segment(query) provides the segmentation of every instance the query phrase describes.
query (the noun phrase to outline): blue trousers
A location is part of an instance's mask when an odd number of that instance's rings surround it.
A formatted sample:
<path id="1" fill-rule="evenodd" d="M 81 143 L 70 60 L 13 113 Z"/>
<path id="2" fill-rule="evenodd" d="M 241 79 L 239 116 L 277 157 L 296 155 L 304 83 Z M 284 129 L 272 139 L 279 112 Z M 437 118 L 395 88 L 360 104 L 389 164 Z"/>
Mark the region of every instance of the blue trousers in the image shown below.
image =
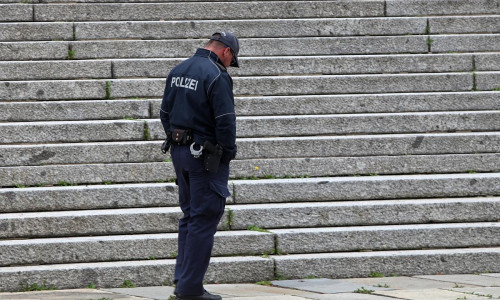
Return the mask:
<path id="1" fill-rule="evenodd" d="M 199 295 L 204 294 L 203 279 L 209 264 L 214 238 L 218 224 L 224 212 L 226 199 L 230 194 L 227 187 L 229 174 L 229 163 L 219 165 L 218 173 L 210 173 L 203 168 L 203 156 L 195 158 L 191 155 L 189 146 L 181 146 L 171 145 L 171 155 L 177 178 L 177 182 L 179 189 L 179 201 L 183 216 L 179 221 L 178 240 L 178 255 L 176 261 L 174 280 L 177 284 L 177 293 L 181 295 Z"/>

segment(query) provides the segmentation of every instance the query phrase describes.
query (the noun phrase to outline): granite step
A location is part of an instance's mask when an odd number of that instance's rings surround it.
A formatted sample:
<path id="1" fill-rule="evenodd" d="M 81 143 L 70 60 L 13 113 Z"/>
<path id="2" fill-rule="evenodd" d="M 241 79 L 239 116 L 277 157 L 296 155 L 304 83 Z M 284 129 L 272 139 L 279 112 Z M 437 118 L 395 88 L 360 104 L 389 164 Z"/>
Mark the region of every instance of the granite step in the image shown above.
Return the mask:
<path id="1" fill-rule="evenodd" d="M 309 253 L 342 252 L 394 250 L 401 250 L 442 248 L 494 247 L 500 245 L 500 222 L 487 222 L 485 223 L 455 223 L 433 224 L 399 225 L 372 226 L 336 227 L 327 227 L 298 229 L 294 228 L 269 230 L 269 232 L 276 236 L 276 247 L 281 254 L 302 254 Z"/>
<path id="2" fill-rule="evenodd" d="M 413 93 L 336 95 L 318 95 L 251 97 L 235 97 L 235 107 L 237 116 L 293 115 L 351 114 L 356 113 L 389 113 L 451 111 L 469 111 L 490 110 L 500 107 L 500 92 L 490 91 L 477 91 L 473 92 Z M 0 121 L 16 122 L 31 121 L 60 121 L 93 120 L 106 120 L 130 118 L 146 119 L 151 118 L 158 119 L 162 99 L 135 99 L 111 100 L 50 101 L 30 102 L 0 102 Z M 26 115 L 27 110 L 37 111 L 37 114 Z"/>
<path id="3" fill-rule="evenodd" d="M 276 273 L 287 279 L 299 279 L 308 277 L 321 278 L 335 278 L 368 277 L 373 271 L 388 276 L 395 274 L 401 276 L 423 274 L 450 274 L 479 273 L 487 271 L 497 274 L 500 270 L 497 262 L 500 260 L 500 248 L 496 247 L 487 248 L 452 249 L 413 250 L 401 251 L 384 251 L 341 253 L 307 254 L 301 254 L 277 256 L 271 256 L 275 263 Z"/>
<path id="4" fill-rule="evenodd" d="M 461 154 L 427 155 L 379 156 L 350 157 L 292 158 L 241 160 L 234 161 L 232 169 L 231 178 L 287 178 L 337 176 L 412 174 L 453 173 L 499 172 L 498 163 L 500 153 L 491 154 Z M 71 165 L 26 166 L 14 167 L 0 167 L 0 181 L 3 187 L 12 187 L 83 184 L 135 183 L 172 182 L 175 178 L 173 167 L 170 162 L 147 162 L 145 163 L 85 164 Z"/>
<path id="5" fill-rule="evenodd" d="M 202 47 L 205 43 L 205 39 L 185 39 L 181 40 L 123 40 L 73 41 L 11 42 L 0 42 L 0 61 L 11 60 L 45 60 L 52 59 L 63 60 L 68 58 L 71 46 L 71 59 L 135 58 L 180 58 L 190 56 L 196 48 Z M 409 53 L 428 53 L 427 36 L 404 36 L 373 36 L 351 37 L 321 37 L 281 38 L 277 39 L 263 38 L 240 39 L 241 48 L 245 50 L 241 56 L 325 55 L 352 54 L 386 54 Z M 370 43 L 370 47 L 365 46 Z"/>
<path id="6" fill-rule="evenodd" d="M 216 28 L 220 28 L 237 33 L 239 38 L 272 38 L 295 37 L 321 37 L 372 35 L 385 35 L 426 34 L 427 18 L 387 18 L 383 17 L 371 18 L 367 17 L 363 18 L 332 18 L 328 17 L 318 18 L 307 18 L 301 17 L 292 19 L 276 19 L 230 20 L 226 19 L 216 20 L 143 21 L 125 22 L 121 21 L 109 22 L 75 22 L 75 40 L 125 39 L 194 39 L 207 38 L 213 34 Z M 477 18 L 477 22 L 489 27 L 494 22 L 494 18 Z"/>
<path id="7" fill-rule="evenodd" d="M 483 14 L 500 14 L 500 8 L 497 1 L 493 0 L 456 0 L 452 2 L 445 0 L 418 0 L 414 1 L 400 0 L 386 0 L 386 16 L 413 16 L 430 15 L 428 16 L 437 15 L 460 15 Z"/>
<path id="8" fill-rule="evenodd" d="M 88 237 L 74 237 L 16 240 L 6 240 L 0 241 L 0 267 L 11 266 L 79 263 L 145 260 L 151 260 L 175 258 L 177 254 L 177 233 L 160 233 L 156 234 L 142 234 Z M 215 235 L 214 248 L 212 252 L 212 257 L 223 256 L 236 256 L 259 255 L 273 252 L 275 248 L 273 235 L 268 233 L 245 230 L 243 231 L 220 231 Z"/>
<path id="9" fill-rule="evenodd" d="M 141 20 L 148 21 L 173 20 L 231 20 L 254 19 L 273 19 L 339 17 L 359 17 L 384 16 L 384 2 L 379 0 L 369 0 L 367 1 L 344 1 L 340 2 L 324 1 L 245 1 L 233 2 L 230 6 L 223 2 L 153 3 L 105 3 L 57 4 L 34 5 L 34 21 L 137 21 Z M 212 12 L 207 15 L 207 11 Z"/>
<path id="10" fill-rule="evenodd" d="M 428 18 L 429 24 L 429 34 L 453 34 L 476 33 L 496 33 L 500 32 L 500 15 L 493 15 L 491 16 L 463 16 L 441 17 L 432 17 Z"/>
<path id="11" fill-rule="evenodd" d="M 233 77 L 246 76 L 308 75 L 320 74 L 325 75 L 415 73 L 466 72 L 473 71 L 474 57 L 473 53 L 465 54 L 412 54 L 390 55 L 374 55 L 316 56 L 288 56 L 266 57 L 244 57 L 239 60 L 242 67 L 228 70 Z M 41 61 L 18 61 L 0 62 L 0 80 L 10 81 L 15 80 L 50 80 L 85 79 L 94 78 L 98 79 L 145 78 L 165 78 L 169 70 L 184 60 L 185 58 L 159 58 L 155 59 L 129 59 L 95 60 Z M 484 53 L 482 59 L 483 63 L 475 65 L 477 71 L 482 71 L 482 66 L 491 64 L 497 57 L 499 53 Z"/>
<path id="12" fill-rule="evenodd" d="M 451 222 L 496 222 L 498 218 L 497 212 L 500 207 L 500 197 L 482 197 L 480 198 L 419 199 L 399 200 L 317 202 L 313 203 L 309 202 L 235 205 L 227 205 L 226 209 L 231 212 L 224 215 L 218 229 L 245 230 L 250 226 L 256 226 L 267 229 L 278 228 L 292 228 L 348 226 L 384 225 L 434 223 Z M 177 232 L 178 219 L 183 215 L 178 207 L 157 207 L 153 208 L 130 208 L 99 210 L 92 210 L 22 213 L 0 213 L 0 227 L 9 229 L 0 233 L 2 239 L 84 236 L 167 233 Z"/>
<path id="13" fill-rule="evenodd" d="M 500 48 L 500 34 L 476 34 L 472 35 L 462 34 L 457 35 L 434 35 L 430 37 L 430 52 L 438 53 L 443 52 L 468 52 L 475 51 L 473 52 L 498 51 Z"/>
<path id="14" fill-rule="evenodd" d="M 346 94 L 428 92 L 460 92 L 470 91 L 474 88 L 473 73 L 415 73 L 413 74 L 330 75 L 302 76 L 265 76 L 239 77 L 233 78 L 234 84 L 234 92 L 236 96 L 284 96 L 305 95 Z M 0 101 L 34 101 L 57 100 L 73 100 L 80 99 L 91 100 L 117 98 L 117 99 L 138 97 L 145 98 L 162 97 L 165 86 L 165 79 L 115 79 L 111 80 L 76 80 L 54 81 L 4 81 L 0 86 Z M 491 85 L 500 73 L 500 72 L 476 72 L 476 89 L 492 90 Z"/>
<path id="15" fill-rule="evenodd" d="M 458 133 L 426 134 L 367 135 L 291 138 L 275 138 L 237 139 L 238 151 L 237 160 L 259 159 L 310 157 L 355 157 L 359 156 L 402 155 L 461 154 L 494 153 L 498 151 L 500 134 L 493 132 L 482 133 Z M 17 145 L 0 145 L 0 167 L 27 166 L 65 164 L 120 163 L 161 162 L 171 158 L 159 151 L 162 141 L 127 141 L 125 142 L 67 143 L 59 144 Z M 254 173 L 261 175 L 268 170 L 264 169 Z M 269 163 L 269 168 L 274 164 Z"/>
<path id="16" fill-rule="evenodd" d="M 481 197 L 479 198 L 448 198 L 363 201 L 313 202 L 279 203 L 232 205 L 226 207 L 231 210 L 231 230 L 244 230 L 250 226 L 257 226 L 264 229 L 323 227 L 342 226 L 392 225 L 411 224 L 438 223 L 483 222 L 498 222 L 498 216 L 496 212 L 500 207 L 500 197 Z"/>
<path id="17" fill-rule="evenodd" d="M 500 129 L 500 111 L 477 111 L 467 112 L 426 112 L 404 113 L 366 114 L 342 114 L 322 115 L 237 117 L 237 137 L 246 138 L 327 135 L 416 133 L 470 131 L 494 131 Z M 160 121 L 148 119 L 142 120 L 130 120 L 66 121 L 0 123 L 0 143 L 5 144 L 28 143 L 61 143 L 139 140 L 164 140 L 165 133 Z"/>
<path id="18" fill-rule="evenodd" d="M 443 198 L 456 197 L 473 197 L 491 195 L 500 195 L 500 173 L 479 173 L 477 174 L 451 174 L 379 176 L 300 178 L 292 179 L 232 180 L 229 184 L 229 189 L 233 195 L 227 199 L 227 204 L 255 204 L 262 203 L 311 202 L 332 201 L 398 199 L 439 197 Z M 0 190 L 0 203 L 5 213 L 70 210 L 108 209 L 150 207 L 174 207 L 178 205 L 177 186 L 173 183 L 157 183 L 135 184 L 122 184 L 17 188 L 4 188 Z"/>
<path id="19" fill-rule="evenodd" d="M 88 263 L 62 264 L 33 266 L 5 267 L 0 267 L 0 279 L 3 291 L 18 291 L 21 283 L 28 285 L 35 283 L 41 284 L 45 281 L 48 285 L 52 284 L 61 289 L 88 287 L 91 283 L 99 287 L 118 287 L 128 280 L 139 286 L 157 286 L 173 284 L 173 279 L 175 263 L 175 259 L 154 260 Z M 235 256 L 233 257 L 215 257 L 211 259 L 210 265 L 204 279 L 208 282 L 230 283 L 255 282 L 274 279 L 274 264 L 272 259 L 252 256 Z"/>

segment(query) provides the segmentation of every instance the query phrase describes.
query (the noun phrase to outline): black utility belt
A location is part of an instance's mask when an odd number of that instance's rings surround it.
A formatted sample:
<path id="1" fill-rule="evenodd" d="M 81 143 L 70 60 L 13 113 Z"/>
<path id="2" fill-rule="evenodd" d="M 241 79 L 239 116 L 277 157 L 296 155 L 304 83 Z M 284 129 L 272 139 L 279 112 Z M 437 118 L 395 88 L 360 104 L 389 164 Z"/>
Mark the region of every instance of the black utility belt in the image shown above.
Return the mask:
<path id="1" fill-rule="evenodd" d="M 193 138 L 192 131 L 189 129 L 174 129 L 172 132 L 171 139 L 171 143 L 175 145 L 178 145 L 182 146 L 191 145 L 193 142 Z"/>

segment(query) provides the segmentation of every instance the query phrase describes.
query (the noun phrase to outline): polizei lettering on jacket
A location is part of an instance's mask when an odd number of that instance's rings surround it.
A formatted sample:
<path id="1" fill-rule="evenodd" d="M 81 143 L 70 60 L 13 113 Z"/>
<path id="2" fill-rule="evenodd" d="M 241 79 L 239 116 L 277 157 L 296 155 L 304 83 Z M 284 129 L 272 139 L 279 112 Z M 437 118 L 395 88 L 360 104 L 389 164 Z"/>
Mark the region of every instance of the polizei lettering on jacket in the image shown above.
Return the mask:
<path id="1" fill-rule="evenodd" d="M 172 77 L 171 83 L 171 87 L 175 86 L 178 87 L 189 89 L 196 91 L 197 89 L 198 84 L 198 80 L 192 79 L 193 78 L 177 77 Z"/>

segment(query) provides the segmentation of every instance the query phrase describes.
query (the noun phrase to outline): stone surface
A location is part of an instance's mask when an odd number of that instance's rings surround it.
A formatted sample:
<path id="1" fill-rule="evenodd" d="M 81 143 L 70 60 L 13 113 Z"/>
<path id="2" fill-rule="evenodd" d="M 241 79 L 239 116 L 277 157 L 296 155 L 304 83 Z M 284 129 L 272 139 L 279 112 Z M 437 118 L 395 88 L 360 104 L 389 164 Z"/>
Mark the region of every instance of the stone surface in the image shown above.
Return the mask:
<path id="1" fill-rule="evenodd" d="M 0 266 L 72 263 L 108 261 L 142 260 L 175 258 L 177 254 L 177 233 L 161 233 L 159 234 L 146 234 L 120 235 L 96 237 L 77 237 L 0 241 Z M 225 232 L 221 231 L 216 234 L 212 256 L 262 255 L 264 253 L 271 253 L 274 249 L 274 237 L 270 234 L 251 231 L 235 231 Z"/>
<path id="2" fill-rule="evenodd" d="M 438 289 L 449 290 L 453 288 L 457 284 L 450 282 L 446 282 L 434 280 L 430 279 L 418 278 L 418 276 L 409 277 L 403 276 L 392 276 L 388 277 L 391 274 L 384 274 L 387 277 L 364 278 L 359 278 L 343 279 L 347 281 L 354 282 L 368 286 L 382 285 L 383 286 L 388 285 L 391 289 L 400 290 L 415 290 Z"/>
<path id="3" fill-rule="evenodd" d="M 238 144 L 242 146 L 238 151 L 238 159 L 261 158 L 308 158 L 338 156 L 344 156 L 351 151 L 356 156 L 372 155 L 427 154 L 450 153 L 448 149 L 453 149 L 453 153 L 469 153 L 496 152 L 499 135 L 493 132 L 489 133 L 458 133 L 440 134 L 376 135 L 338 136 L 292 137 L 258 138 L 260 139 L 246 138 L 238 139 Z M 478 141 L 478 144 L 470 145 L 464 144 L 464 141 L 473 141 Z M 371 147 L 363 149 L 367 144 Z"/>
<path id="4" fill-rule="evenodd" d="M 65 121 L 43 122 L 30 122 L 23 123 L 19 122 L 11 124 L 7 123 L 0 123 L 0 141 L 2 144 L 15 143 L 36 143 L 59 142 L 78 142 L 101 141 L 124 140 L 144 140 L 144 121 L 134 120 L 104 120 L 102 121 Z M 41 157 L 37 158 L 43 161 L 43 157 L 52 155 L 48 153 L 44 154 L 40 153 Z"/>
<path id="5" fill-rule="evenodd" d="M 327 227 L 336 226 L 379 225 L 442 222 L 476 222 L 497 221 L 497 215 L 493 212 L 500 207 L 500 199 L 493 197 L 480 198 L 437 199 L 425 200 L 391 200 L 344 202 L 288 203 L 284 204 L 260 204 L 234 205 L 230 207 L 233 213 L 232 224 L 232 229 L 244 229 L 254 225 L 267 229 L 280 228 Z M 300 278 L 310 275 L 315 274 L 304 274 Z"/>
<path id="6" fill-rule="evenodd" d="M 277 76 L 255 77 L 240 77 L 234 78 L 234 92 L 236 96 L 247 95 L 284 96 L 310 94 L 310 95 L 321 94 L 368 93 L 406 92 L 469 91 L 473 88 L 473 81 L 472 74 L 460 73 L 436 73 L 425 74 L 360 75 L 328 75 L 306 76 Z M 112 80 L 111 87 L 111 97 L 116 98 L 145 97 L 162 97 L 165 86 L 165 79 L 124 79 L 122 80 Z"/>
<path id="7" fill-rule="evenodd" d="M 271 177 L 279 177 L 340 176 L 378 175 L 407 174 L 497 172 L 499 154 L 481 154 L 459 155 L 442 155 L 359 157 L 284 159 L 270 160 L 266 159 L 236 163 L 230 176 L 232 178 L 243 178 L 258 175 L 264 178 Z M 148 163 L 126 163 L 36 166 L 0 167 L 0 181 L 4 187 L 15 186 L 56 185 L 62 182 L 68 182 L 72 184 L 92 184 L 142 182 L 162 182 L 171 181 L 176 178 L 170 163 L 160 162 L 152 162 Z M 473 188 L 473 194 L 478 192 Z M 255 166 L 259 169 L 257 174 Z"/>
<path id="8" fill-rule="evenodd" d="M 500 70 L 500 53 L 479 53 L 475 55 L 475 64 L 478 71 L 496 71 Z"/>
<path id="9" fill-rule="evenodd" d="M 119 295 L 121 294 L 140 297 L 140 299 L 169 300 L 170 296 L 173 295 L 175 288 L 170 286 L 153 286 L 149 287 L 145 287 L 123 288 L 119 288 L 103 289 L 106 291 L 112 292 L 114 296 L 115 294 Z"/>
<path id="10" fill-rule="evenodd" d="M 399 290 L 376 292 L 381 295 L 386 295 L 390 297 L 397 297 L 397 299 L 420 300 L 426 300 L 430 299 L 437 300 L 443 300 L 466 299 L 481 299 L 483 300 L 487 298 L 479 296 L 466 294 L 458 292 L 446 290 L 436 289 L 426 289 L 422 290 L 411 290 L 397 291 Z"/>
<path id="11" fill-rule="evenodd" d="M 61 300 L 87 300 L 102 299 L 137 300 L 145 299 L 126 295 L 122 295 L 101 290 L 85 289 L 74 289 L 72 290 L 65 290 L 43 291 L 35 291 L 20 293 L 2 293 L 0 296 L 2 300 L 38 300 L 42 299 Z"/>
<path id="12" fill-rule="evenodd" d="M 476 76 L 477 85 L 477 89 L 482 90 L 491 90 L 500 91 L 500 72 L 478 72 Z"/>
<path id="13" fill-rule="evenodd" d="M 431 36 L 432 43 L 430 47 L 431 52 L 451 52 L 494 51 L 498 51 L 500 48 L 500 34 L 482 34 L 468 35 L 464 34 L 462 35 L 435 35 Z"/>
<path id="14" fill-rule="evenodd" d="M 231 20 L 223 19 L 215 21 L 208 20 L 200 21 L 195 20 L 185 21 L 164 21 L 108 22 L 84 22 L 75 24 L 75 32 L 77 40 L 129 38 L 127 39 L 183 39 L 188 38 L 197 39 L 210 37 L 219 27 L 232 32 L 237 32 L 239 38 L 261 38 L 327 36 L 384 35 L 425 34 L 426 18 L 333 18 L 329 18 L 313 19 L 283 19 L 261 20 Z"/>
<path id="15" fill-rule="evenodd" d="M 474 91 L 476 92 L 452 92 L 418 93 L 374 94 L 328 95 L 271 96 L 267 97 L 235 97 L 236 116 L 257 115 L 255 116 L 271 115 L 333 114 L 338 113 L 369 113 L 424 111 L 457 111 L 490 110 L 500 106 L 500 93 L 496 92 Z M 476 68 L 487 68 L 491 65 L 494 69 L 494 59 L 490 56 L 476 55 Z M 153 118 L 159 118 L 161 99 L 151 101 L 152 105 L 151 111 Z"/>
<path id="16" fill-rule="evenodd" d="M 175 260 L 146 260 L 144 261 L 133 261 L 115 262 L 49 265 L 43 266 L 8 267 L 0 269 L 0 277 L 4 291 L 11 291 L 19 289 L 19 282 L 34 283 L 41 284 L 44 280 L 48 284 L 52 284 L 62 289 L 87 287 L 91 282 L 98 287 L 119 287 L 126 278 L 138 286 L 155 286 L 172 284 Z M 221 257 L 212 259 L 205 278 L 206 282 L 255 282 L 259 280 L 270 280 L 273 276 L 273 260 L 256 257 Z"/>
<path id="17" fill-rule="evenodd" d="M 206 288 L 210 291 L 217 294 L 221 294 L 230 299 L 233 297 L 236 299 L 256 299 L 256 300 L 265 298 L 266 299 L 273 299 L 273 297 L 280 297 L 277 299 L 286 299 L 287 295 L 289 297 L 295 296 L 298 297 L 300 296 L 309 298 L 317 294 L 295 289 L 288 289 L 282 288 L 275 286 L 271 286 L 252 284 L 217 284 L 215 285 L 206 285 Z"/>
<path id="18" fill-rule="evenodd" d="M 500 130 L 500 111 L 489 111 L 484 112 L 452 112 L 406 113 L 384 114 L 326 115 L 292 116 L 270 116 L 238 117 L 237 136 L 240 137 L 300 136 L 321 135 L 368 134 L 377 134 L 400 133 L 467 131 L 491 131 Z M 500 72 L 498 72 L 498 78 L 497 82 L 500 88 Z"/>
<path id="19" fill-rule="evenodd" d="M 273 256 L 276 266 L 276 270 L 286 278 L 302 278 L 310 276 L 336 278 L 357 277 L 366 276 L 374 271 L 385 274 L 393 273 L 400 275 L 438 273 L 448 274 L 480 271 L 487 267 L 494 266 L 499 267 L 496 263 L 500 258 L 500 248 L 476 248 L 474 249 L 419 250 L 397 251 L 363 252 L 359 253 L 305 254 L 297 255 Z M 384 292 L 376 292 L 380 294 L 389 293 L 389 290 Z"/>
<path id="20" fill-rule="evenodd" d="M 371 54 L 428 53 L 427 40 L 425 36 L 411 36 L 326 37 L 288 38 L 280 38 L 279 42 L 275 39 L 248 39 L 244 38 L 240 39 L 240 48 L 245 50 L 241 56 L 263 56 L 306 55 Z M 191 40 L 152 40 L 136 41 L 132 40 L 114 41 L 81 41 L 71 42 L 75 59 L 116 58 L 184 58 L 193 55 L 196 48 L 204 46 L 204 40 L 195 39 Z"/>
<path id="21" fill-rule="evenodd" d="M 353 292 L 363 287 L 360 284 L 348 281 L 324 278 L 320 278 L 318 279 L 311 279 L 289 280 L 272 281 L 272 284 L 278 286 L 286 288 L 290 288 L 309 291 L 319 293 L 325 294 L 329 294 Z M 369 289 L 376 291 L 387 290 L 386 288 L 380 287 L 370 287 Z"/>
<path id="22" fill-rule="evenodd" d="M 441 281 L 458 283 L 461 284 L 473 285 L 486 287 L 487 286 L 491 286 L 500 287 L 500 278 L 491 277 L 479 275 L 466 274 L 460 275 L 462 274 L 458 274 L 449 275 L 443 274 L 445 275 L 421 275 L 415 277 L 421 278 Z M 483 272 L 489 269 L 487 266 L 483 271 Z M 495 265 L 492 265 L 491 268 L 495 268 Z M 495 269 L 491 271 L 496 272 Z"/>
<path id="23" fill-rule="evenodd" d="M 160 207 L 158 208 L 138 208 L 95 210 L 48 212 L 22 213 L 14 213 L 2 214 L 0 217 L 0 228 L 7 228 L 10 230 L 0 232 L 1 239 L 28 237 L 53 237 L 56 232 L 58 236 L 106 235 L 123 234 L 127 234 L 177 232 L 178 220 L 182 214 L 179 207 Z"/>
<path id="24" fill-rule="evenodd" d="M 457 288 L 453 288 L 452 291 L 455 291 L 464 293 L 469 295 L 469 294 L 486 297 L 493 299 L 495 298 L 500 299 L 500 287 L 496 286 L 497 287 L 473 287 Z"/>
<path id="25" fill-rule="evenodd" d="M 351 227 L 298 229 L 291 229 L 271 230 L 272 233 L 277 235 L 277 248 L 284 253 L 313 253 L 369 250 L 369 251 L 382 250 L 393 250 L 435 248 L 493 247 L 500 244 L 500 223 L 467 223 L 465 224 L 411 225 Z"/>
<path id="26" fill-rule="evenodd" d="M 73 40 L 73 25 L 70 23 L 54 22 L 56 23 L 4 23 L 0 24 L 0 41 L 48 41 L 69 40 Z"/>
<path id="27" fill-rule="evenodd" d="M 381 176 L 316 178 L 293 179 L 271 179 L 235 181 L 235 204 L 280 202 L 357 200 L 410 198 L 415 197 L 421 198 L 440 197 L 461 197 L 498 194 L 500 174 L 441 174 L 439 175 L 415 175 Z"/>
<path id="28" fill-rule="evenodd" d="M 105 81 L 85 80 L 78 80 L 72 81 L 69 80 L 65 81 L 6 81 L 0 82 L 0 101 L 11 101 L 22 100 L 20 101 L 33 100 L 37 101 L 44 100 L 84 99 L 104 99 L 106 96 L 105 85 Z"/>
<path id="29" fill-rule="evenodd" d="M 409 55 L 404 54 L 400 55 L 326 56 L 299 56 L 261 57 L 241 58 L 238 62 L 245 67 L 228 70 L 232 76 L 266 76 L 320 74 L 326 75 L 347 74 L 360 74 L 401 73 L 405 72 L 418 73 L 465 71 L 472 71 L 472 54 L 443 54 L 437 55 L 431 54 L 419 55 L 421 54 Z M 183 59 L 142 59 L 128 60 L 113 60 L 114 78 L 137 77 L 156 77 L 165 78 L 170 70 Z"/>
<path id="30" fill-rule="evenodd" d="M 178 206 L 177 186 L 173 183 L 154 183 L 152 184 L 120 184 L 77 186 L 40 187 L 24 188 L 4 188 L 0 190 L 0 203 L 3 212 L 44 211 L 71 210 L 138 207 Z"/>
<path id="31" fill-rule="evenodd" d="M 229 6 L 223 2 L 205 2 L 175 3 L 135 4 L 87 4 L 79 5 L 63 4 L 57 5 L 49 4 L 35 7 L 34 21 L 114 21 L 123 20 L 127 21 L 146 20 L 150 21 L 169 20 L 194 20 L 207 19 L 207 10 L 213 13 L 208 17 L 212 20 L 233 19 L 275 19 L 279 18 L 288 19 L 294 18 L 345 17 L 374 16 L 383 16 L 383 1 L 379 0 L 358 1 L 354 2 L 344 0 L 336 2 L 321 1 L 317 2 L 309 1 L 280 1 L 268 3 L 264 2 L 236 2 Z"/>
<path id="32" fill-rule="evenodd" d="M 68 55 L 68 42 L 0 42 L 0 61 L 38 60 L 58 59 L 59 60 L 66 59 Z"/>
<path id="33" fill-rule="evenodd" d="M 20 22 L 29 21 L 33 21 L 33 8 L 31 5 L 21 4 L 0 4 L 0 22 L 5 22 L 22 21 Z"/>
<path id="34" fill-rule="evenodd" d="M 20 122 L 25 121 L 56 121 L 89 120 L 100 120 L 135 118 L 150 118 L 150 101 L 146 100 L 87 100 L 85 101 L 52 101 L 30 102 L 0 102 L 0 109 L 2 113 L 0 116 L 0 121 Z M 38 112 L 35 114 L 26 114 L 26 110 L 32 110 Z"/>
<path id="35" fill-rule="evenodd" d="M 0 62 L 0 80 L 46 80 L 69 79 L 79 79 L 102 78 L 111 78 L 111 61 L 63 61 L 33 62 L 22 62 Z"/>
<path id="36" fill-rule="evenodd" d="M 445 17 L 429 18 L 429 25 L 431 34 L 455 33 L 459 34 L 468 33 L 496 33 L 500 32 L 500 16 L 455 16 L 453 17 Z"/>
<path id="37" fill-rule="evenodd" d="M 414 1 L 398 0 L 387 0 L 386 3 L 387 16 L 410 16 L 433 15 L 462 15 L 485 14 L 497 14 L 500 12 L 500 8 L 496 0 L 456 0 L 451 2 L 446 0 L 418 0 Z"/>

